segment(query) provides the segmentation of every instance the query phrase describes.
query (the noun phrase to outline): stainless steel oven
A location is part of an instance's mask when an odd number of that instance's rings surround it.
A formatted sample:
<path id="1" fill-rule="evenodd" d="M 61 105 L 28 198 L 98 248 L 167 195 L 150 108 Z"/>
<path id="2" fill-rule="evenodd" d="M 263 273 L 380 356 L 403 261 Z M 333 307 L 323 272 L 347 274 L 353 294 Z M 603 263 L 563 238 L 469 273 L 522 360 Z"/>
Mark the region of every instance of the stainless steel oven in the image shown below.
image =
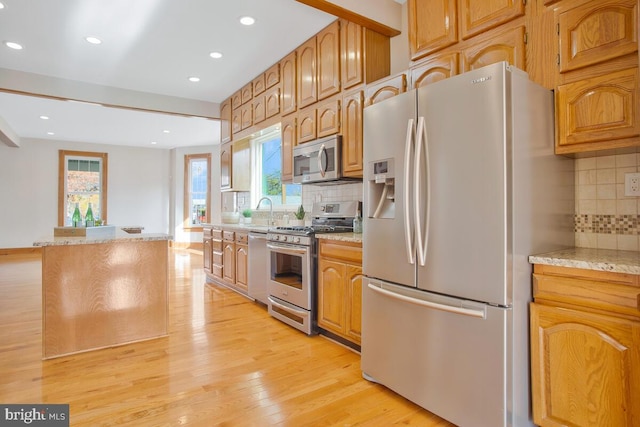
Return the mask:
<path id="1" fill-rule="evenodd" d="M 317 333 L 316 318 L 317 245 L 316 232 L 348 232 L 353 230 L 353 220 L 361 204 L 356 202 L 322 202 L 314 203 L 312 213 L 312 225 L 308 227 L 280 227 L 269 229 L 267 236 L 267 247 L 269 276 L 267 285 L 268 295 L 268 310 L 270 315 L 310 335 Z"/>
<path id="2" fill-rule="evenodd" d="M 299 235 L 270 232 L 268 238 L 267 250 L 269 267 L 268 290 L 268 303 L 269 313 L 274 317 L 310 335 L 315 333 L 313 314 L 315 299 L 315 238 L 311 235 Z"/>

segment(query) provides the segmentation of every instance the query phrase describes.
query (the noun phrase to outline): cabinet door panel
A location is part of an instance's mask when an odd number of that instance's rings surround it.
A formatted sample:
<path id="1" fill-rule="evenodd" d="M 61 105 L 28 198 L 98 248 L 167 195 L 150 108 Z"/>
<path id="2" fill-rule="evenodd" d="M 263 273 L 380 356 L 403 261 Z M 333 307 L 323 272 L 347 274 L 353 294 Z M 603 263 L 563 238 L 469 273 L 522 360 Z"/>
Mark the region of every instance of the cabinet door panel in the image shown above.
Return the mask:
<path id="1" fill-rule="evenodd" d="M 363 83 L 364 79 L 363 66 L 363 31 L 362 26 L 346 20 L 341 21 L 341 67 L 342 83 L 343 89 L 347 89 L 357 85 Z"/>
<path id="2" fill-rule="evenodd" d="M 316 129 L 316 108 L 309 108 L 302 110 L 298 113 L 297 130 L 297 142 L 298 144 L 311 141 L 315 139 L 317 134 Z"/>
<path id="3" fill-rule="evenodd" d="M 345 320 L 344 316 L 345 310 L 345 290 L 343 278 L 345 273 L 345 268 L 344 264 L 326 260 L 320 260 L 318 267 L 318 326 L 343 335 Z"/>
<path id="4" fill-rule="evenodd" d="M 371 84 L 366 86 L 365 101 L 365 107 L 376 103 L 397 95 L 406 91 L 407 89 L 407 80 L 405 72 L 396 75 L 381 79 Z"/>
<path id="5" fill-rule="evenodd" d="M 264 73 L 257 77 L 252 81 L 253 95 L 253 97 L 257 97 L 256 96 L 261 94 L 265 91 L 266 87 L 265 73 L 264 75 Z"/>
<path id="6" fill-rule="evenodd" d="M 344 175 L 351 177 L 363 177 L 363 104 L 364 98 L 362 90 L 358 90 L 352 93 L 347 94 L 343 97 L 342 110 L 342 166 Z"/>
<path id="7" fill-rule="evenodd" d="M 408 6 L 409 10 L 409 31 L 410 51 L 411 59 L 415 60 L 451 45 L 455 44 L 458 40 L 457 29 L 457 13 L 456 0 L 431 0 L 427 1 L 419 0 L 409 0 Z"/>
<path id="8" fill-rule="evenodd" d="M 632 426 L 639 418 L 640 406 L 637 402 L 640 395 L 640 322 L 563 308 L 531 304 L 531 334 L 532 390 L 534 421 L 537 425 Z"/>
<path id="9" fill-rule="evenodd" d="M 298 76 L 297 81 L 298 103 L 298 108 L 302 108 L 316 102 L 318 98 L 317 93 L 317 82 L 316 43 L 317 39 L 314 37 L 298 47 L 297 54 L 298 59 L 297 64 Z"/>
<path id="10" fill-rule="evenodd" d="M 232 242 L 224 242 L 223 251 L 223 280 L 230 284 L 235 284 L 235 244 Z"/>
<path id="11" fill-rule="evenodd" d="M 461 30 L 462 39 L 466 39 L 472 36 L 496 27 L 524 14 L 525 12 L 525 3 L 521 0 L 463 0 L 460 2 Z"/>
<path id="12" fill-rule="evenodd" d="M 236 245 L 235 256 L 236 269 L 235 276 L 235 287 L 244 293 L 248 292 L 248 245 Z"/>
<path id="13" fill-rule="evenodd" d="M 284 57 L 280 64 L 281 76 L 281 112 L 283 116 L 295 112 L 297 108 L 297 54 L 295 51 Z"/>
<path id="14" fill-rule="evenodd" d="M 248 128 L 252 126 L 253 122 L 253 107 L 251 102 L 240 107 L 241 119 L 241 129 L 243 130 Z"/>
<path id="15" fill-rule="evenodd" d="M 232 96 L 232 105 L 233 109 L 238 109 L 242 104 L 242 94 L 241 90 L 237 90 Z"/>
<path id="16" fill-rule="evenodd" d="M 276 86 L 268 90 L 265 94 L 265 100 L 266 118 L 272 117 L 276 115 L 280 112 L 280 88 Z"/>
<path id="17" fill-rule="evenodd" d="M 638 49 L 637 29 L 638 4 L 637 0 L 602 0 L 596 3 L 589 2 L 577 7 L 564 11 L 558 11 L 556 20 L 559 27 L 560 59 L 560 71 L 564 72 L 580 68 L 598 63 L 634 52 Z"/>
<path id="18" fill-rule="evenodd" d="M 340 82 L 340 29 L 339 20 L 335 22 L 320 32 L 317 36 L 317 99 L 322 100 L 339 92 L 341 87 Z"/>
<path id="19" fill-rule="evenodd" d="M 241 98 L 242 104 L 245 104 L 253 99 L 253 89 L 252 84 L 251 82 L 242 87 L 241 90 Z"/>
<path id="20" fill-rule="evenodd" d="M 226 143 L 221 145 L 220 158 L 220 184 L 222 190 L 230 189 L 232 184 L 231 180 L 232 162 L 232 143 Z"/>
<path id="21" fill-rule="evenodd" d="M 422 63 L 410 69 L 410 73 L 411 87 L 415 89 L 450 77 L 454 75 L 458 74 L 458 59 L 459 55 L 456 51 L 445 55 L 437 55 Z"/>
<path id="22" fill-rule="evenodd" d="M 241 131 L 242 129 L 242 110 L 243 109 L 239 108 L 238 109 L 234 109 L 232 110 L 231 119 L 231 124 L 232 134 L 234 134 Z"/>
<path id="23" fill-rule="evenodd" d="M 267 89 L 272 87 L 280 82 L 280 64 L 276 63 L 268 69 L 265 73 L 265 84 Z"/>
<path id="24" fill-rule="evenodd" d="M 232 107 L 231 98 L 227 98 L 220 106 L 220 123 L 221 143 L 230 142 L 232 136 L 231 131 L 232 111 Z"/>
<path id="25" fill-rule="evenodd" d="M 332 135 L 340 132 L 340 100 L 335 99 L 328 102 L 324 102 L 316 108 L 317 120 L 317 138 Z"/>
<path id="26" fill-rule="evenodd" d="M 526 66 L 525 59 L 525 45 L 524 38 L 525 28 L 521 26 L 504 32 L 490 33 L 478 37 L 478 41 L 470 46 L 464 49 L 462 53 L 462 66 L 463 72 L 475 69 L 501 61 L 505 61 L 512 65 L 524 70 Z"/>
<path id="27" fill-rule="evenodd" d="M 282 159 L 281 179 L 283 183 L 288 183 L 292 182 L 293 176 L 293 167 L 292 163 L 293 157 L 293 148 L 296 144 L 296 139 L 297 135 L 296 130 L 296 120 L 295 116 L 290 116 L 282 119 L 281 126 Z"/>
<path id="28" fill-rule="evenodd" d="M 560 86 L 557 91 L 557 112 L 558 146 L 567 146 L 595 142 L 611 143 L 618 140 L 640 136 L 640 123 L 638 107 L 640 100 L 638 92 L 638 68 L 634 68 Z"/>
<path id="29" fill-rule="evenodd" d="M 345 333 L 357 344 L 361 344 L 361 334 L 362 328 L 361 324 L 362 312 L 362 288 L 363 276 L 361 266 L 346 265 L 346 284 L 347 286 L 346 305 L 349 309 L 346 310 L 346 316 Z"/>
<path id="30" fill-rule="evenodd" d="M 261 95 L 254 98 L 252 103 L 253 113 L 253 124 L 260 123 L 266 119 L 266 106 L 265 104 L 266 100 L 264 95 Z"/>

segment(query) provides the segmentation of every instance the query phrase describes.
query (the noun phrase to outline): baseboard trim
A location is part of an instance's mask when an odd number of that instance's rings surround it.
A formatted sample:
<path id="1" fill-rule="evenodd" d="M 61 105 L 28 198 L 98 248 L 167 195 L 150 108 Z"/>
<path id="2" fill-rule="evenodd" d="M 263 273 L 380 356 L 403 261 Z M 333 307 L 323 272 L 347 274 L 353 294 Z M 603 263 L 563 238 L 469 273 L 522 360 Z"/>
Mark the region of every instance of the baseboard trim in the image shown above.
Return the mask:
<path id="1" fill-rule="evenodd" d="M 14 248 L 0 248 L 0 256 L 13 255 L 42 255 L 42 247 L 36 247 Z"/>

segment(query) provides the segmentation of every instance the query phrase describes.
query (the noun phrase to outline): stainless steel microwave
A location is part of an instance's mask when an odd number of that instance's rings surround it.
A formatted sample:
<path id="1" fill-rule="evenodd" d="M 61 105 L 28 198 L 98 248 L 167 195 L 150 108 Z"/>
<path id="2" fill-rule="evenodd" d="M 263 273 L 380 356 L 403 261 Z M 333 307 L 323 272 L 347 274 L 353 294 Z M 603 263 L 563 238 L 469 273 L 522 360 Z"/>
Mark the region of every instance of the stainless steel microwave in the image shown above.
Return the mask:
<path id="1" fill-rule="evenodd" d="M 331 136 L 295 146 L 293 150 L 293 183 L 299 184 L 314 183 L 335 183 L 342 179 L 341 140 L 340 134 Z"/>

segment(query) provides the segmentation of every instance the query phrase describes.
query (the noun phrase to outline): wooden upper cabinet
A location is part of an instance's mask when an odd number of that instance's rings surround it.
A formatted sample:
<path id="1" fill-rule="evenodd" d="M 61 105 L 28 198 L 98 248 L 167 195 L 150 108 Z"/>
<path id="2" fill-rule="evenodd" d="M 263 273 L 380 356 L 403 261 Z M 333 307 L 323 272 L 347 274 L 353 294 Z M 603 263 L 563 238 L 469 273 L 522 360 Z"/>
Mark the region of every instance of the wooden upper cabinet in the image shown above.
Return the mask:
<path id="1" fill-rule="evenodd" d="M 297 80 L 298 108 L 303 108 L 318 101 L 317 90 L 317 38 L 313 37 L 303 44 L 297 50 Z"/>
<path id="2" fill-rule="evenodd" d="M 364 82 L 363 57 L 363 31 L 362 26 L 346 20 L 342 20 L 340 29 L 341 45 L 340 51 L 341 55 L 341 80 L 343 89 L 347 89 Z"/>
<path id="3" fill-rule="evenodd" d="M 318 103 L 316 108 L 317 128 L 317 138 L 328 136 L 340 132 L 340 124 L 341 120 L 340 113 L 340 99 L 335 98 Z"/>
<path id="4" fill-rule="evenodd" d="M 468 71 L 501 61 L 505 61 L 523 70 L 526 70 L 525 48 L 525 29 L 522 25 L 505 31 L 501 28 L 496 31 L 491 31 L 476 37 L 471 45 L 462 50 L 461 64 L 462 72 Z"/>
<path id="5" fill-rule="evenodd" d="M 457 27 L 457 11 L 456 0 L 408 0 L 410 56 L 413 61 L 458 42 Z M 479 2 L 485 2 L 488 0 L 482 0 Z"/>
<path id="6" fill-rule="evenodd" d="M 638 51 L 638 0 L 630 0 L 568 1 L 564 0 L 555 11 L 555 17 L 559 32 L 560 72 L 564 72 L 592 65 Z"/>
<path id="7" fill-rule="evenodd" d="M 253 96 L 252 84 L 251 82 L 242 87 L 241 90 L 241 101 L 243 105 L 252 100 Z"/>
<path id="8" fill-rule="evenodd" d="M 316 35 L 317 51 L 317 99 L 322 100 L 340 92 L 341 88 L 340 57 L 340 21 L 336 20 L 331 24 Z"/>
<path id="9" fill-rule="evenodd" d="M 317 138 L 317 109 L 313 106 L 299 110 L 297 124 L 297 137 L 296 139 L 298 144 L 311 141 Z"/>
<path id="10" fill-rule="evenodd" d="M 297 131 L 296 128 L 296 117 L 291 115 L 282 119 L 281 124 L 281 142 L 282 146 L 281 173 L 281 179 L 283 183 L 291 183 L 293 180 L 293 148 L 296 144 Z"/>
<path id="11" fill-rule="evenodd" d="M 267 119 L 276 115 L 280 112 L 280 87 L 276 86 L 267 90 L 264 96 L 265 100 L 265 115 Z"/>
<path id="12" fill-rule="evenodd" d="M 414 66 L 409 70 L 410 78 L 410 86 L 415 89 L 450 77 L 458 74 L 459 53 L 454 52 L 443 55 L 434 55 L 427 60 Z"/>
<path id="13" fill-rule="evenodd" d="M 241 90 L 237 90 L 232 96 L 232 106 L 234 110 L 239 108 L 242 104 L 242 95 Z"/>
<path id="14" fill-rule="evenodd" d="M 230 97 L 220 104 L 220 139 L 222 143 L 231 141 L 232 134 L 231 133 L 232 109 L 232 102 Z"/>
<path id="15" fill-rule="evenodd" d="M 460 0 L 461 37 L 465 39 L 498 26 L 525 14 L 525 4 L 523 0 Z"/>
<path id="16" fill-rule="evenodd" d="M 240 110 L 241 116 L 241 130 L 247 129 L 252 126 L 253 122 L 253 112 L 252 103 L 248 103 L 241 106 Z"/>
<path id="17" fill-rule="evenodd" d="M 638 68 L 632 68 L 559 86 L 556 93 L 557 127 L 557 139 L 556 153 L 560 154 L 622 147 L 640 144 L 640 111 L 638 107 L 640 103 L 638 73 Z"/>
<path id="18" fill-rule="evenodd" d="M 220 186 L 221 190 L 226 190 L 231 189 L 232 183 L 232 143 L 225 143 L 221 145 L 220 154 Z"/>
<path id="19" fill-rule="evenodd" d="M 342 121 L 341 125 L 342 143 L 342 163 L 343 175 L 351 177 L 363 177 L 363 120 L 364 94 L 361 88 L 343 95 L 342 104 Z"/>
<path id="20" fill-rule="evenodd" d="M 266 99 L 264 95 L 259 95 L 253 99 L 252 103 L 253 115 L 253 119 L 252 124 L 258 124 L 266 119 Z"/>
<path id="21" fill-rule="evenodd" d="M 253 98 L 263 93 L 266 89 L 266 84 L 265 75 L 266 74 L 262 73 L 252 81 L 253 94 Z"/>
<path id="22" fill-rule="evenodd" d="M 242 109 L 240 108 L 235 108 L 232 110 L 231 119 L 231 124 L 232 134 L 236 134 L 242 130 Z"/>
<path id="23" fill-rule="evenodd" d="M 281 60 L 280 64 L 281 78 L 281 94 L 280 98 L 281 102 L 281 114 L 284 116 L 292 113 L 297 110 L 297 53 L 295 50 Z"/>
<path id="24" fill-rule="evenodd" d="M 270 88 L 279 83 L 280 81 L 280 64 L 276 63 L 265 71 L 265 82 L 266 88 Z"/>
<path id="25" fill-rule="evenodd" d="M 376 103 L 397 95 L 407 91 L 407 78 L 405 73 L 400 73 L 395 75 L 385 78 L 366 86 L 365 93 L 365 107 Z"/>

